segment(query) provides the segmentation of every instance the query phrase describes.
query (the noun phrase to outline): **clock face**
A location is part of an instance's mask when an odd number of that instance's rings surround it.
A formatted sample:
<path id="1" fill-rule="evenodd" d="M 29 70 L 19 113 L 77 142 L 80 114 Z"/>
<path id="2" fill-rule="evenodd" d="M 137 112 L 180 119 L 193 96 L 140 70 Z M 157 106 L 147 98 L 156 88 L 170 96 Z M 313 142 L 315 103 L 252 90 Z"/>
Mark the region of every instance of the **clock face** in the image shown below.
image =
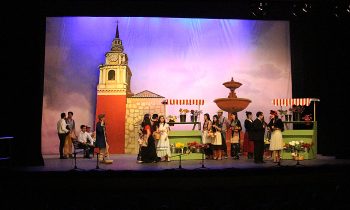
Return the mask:
<path id="1" fill-rule="evenodd" d="M 117 62 L 118 60 L 118 55 L 114 54 L 112 54 L 109 56 L 109 60 L 112 62 Z"/>

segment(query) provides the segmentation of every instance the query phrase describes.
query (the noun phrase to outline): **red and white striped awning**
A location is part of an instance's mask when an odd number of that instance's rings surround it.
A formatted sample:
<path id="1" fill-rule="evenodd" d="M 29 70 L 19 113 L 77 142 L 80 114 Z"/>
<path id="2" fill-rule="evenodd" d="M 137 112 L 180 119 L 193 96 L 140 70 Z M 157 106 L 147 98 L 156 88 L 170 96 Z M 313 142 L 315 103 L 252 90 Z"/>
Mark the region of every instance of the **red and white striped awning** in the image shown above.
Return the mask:
<path id="1" fill-rule="evenodd" d="M 272 101 L 273 105 L 278 106 L 294 106 L 292 105 L 301 106 L 305 106 L 303 105 L 309 106 L 311 102 L 311 101 L 315 101 L 311 98 L 290 98 L 288 99 L 273 99 Z"/>
<path id="2" fill-rule="evenodd" d="M 171 105 L 204 105 L 204 100 L 202 99 L 166 99 L 166 104 Z"/>

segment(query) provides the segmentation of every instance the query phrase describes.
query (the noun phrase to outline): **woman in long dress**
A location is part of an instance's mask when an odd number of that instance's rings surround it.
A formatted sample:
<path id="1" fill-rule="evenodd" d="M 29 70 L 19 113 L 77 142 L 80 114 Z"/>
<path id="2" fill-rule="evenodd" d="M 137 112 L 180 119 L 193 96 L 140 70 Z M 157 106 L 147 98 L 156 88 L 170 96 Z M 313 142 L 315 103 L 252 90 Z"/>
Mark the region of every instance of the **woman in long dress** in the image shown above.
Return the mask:
<path id="1" fill-rule="evenodd" d="M 269 128 L 272 133 L 271 134 L 270 146 L 269 150 L 273 151 L 272 152 L 273 158 L 273 162 L 275 162 L 275 163 L 280 161 L 280 155 L 284 145 L 282 135 L 283 130 L 284 132 L 284 125 L 281 119 L 278 118 L 278 115 L 276 111 L 272 110 L 270 112 L 270 121 L 268 125 Z"/>
<path id="2" fill-rule="evenodd" d="M 213 118 L 212 129 L 214 134 L 213 143 L 212 141 L 213 155 L 213 159 L 220 160 L 222 160 L 222 135 L 221 131 L 222 127 L 222 124 L 220 124 L 218 119 L 218 115 L 214 115 Z"/>
<path id="3" fill-rule="evenodd" d="M 231 157 L 236 160 L 240 159 L 239 158 L 240 148 L 240 133 L 242 129 L 241 123 L 239 119 L 238 118 L 237 113 L 231 113 L 230 129 L 231 131 Z"/>
<path id="4" fill-rule="evenodd" d="M 208 113 L 207 113 L 205 114 L 204 115 L 204 120 L 202 132 L 202 144 L 205 144 L 206 146 L 204 150 L 205 156 L 206 154 L 206 159 L 212 159 L 213 154 L 212 153 L 211 143 L 212 143 L 213 136 L 211 136 L 212 132 L 212 123 L 210 119 L 210 117 Z"/>
<path id="5" fill-rule="evenodd" d="M 140 163 L 146 163 L 157 162 L 157 156 L 155 152 L 155 147 L 154 138 L 152 137 L 152 133 L 150 115 L 145 113 L 143 121 L 141 124 L 143 134 L 147 140 L 147 146 L 142 146 L 140 152 L 141 160 L 137 161 Z"/>
<path id="6" fill-rule="evenodd" d="M 170 162 L 171 155 L 169 137 L 168 139 L 169 130 L 170 132 L 169 126 L 165 121 L 165 120 L 164 116 L 160 116 L 159 119 L 159 124 L 156 131 L 160 133 L 160 138 L 157 143 L 157 156 L 161 158 L 161 161 L 166 161 Z"/>
<path id="7" fill-rule="evenodd" d="M 106 131 L 105 118 L 105 114 L 99 114 L 98 116 L 98 120 L 99 120 L 96 124 L 96 138 L 95 147 L 98 148 L 99 148 L 99 153 L 100 153 L 99 157 L 99 161 L 102 163 L 111 163 L 114 161 L 109 159 L 109 153 L 108 149 L 109 147 L 107 141 Z"/>

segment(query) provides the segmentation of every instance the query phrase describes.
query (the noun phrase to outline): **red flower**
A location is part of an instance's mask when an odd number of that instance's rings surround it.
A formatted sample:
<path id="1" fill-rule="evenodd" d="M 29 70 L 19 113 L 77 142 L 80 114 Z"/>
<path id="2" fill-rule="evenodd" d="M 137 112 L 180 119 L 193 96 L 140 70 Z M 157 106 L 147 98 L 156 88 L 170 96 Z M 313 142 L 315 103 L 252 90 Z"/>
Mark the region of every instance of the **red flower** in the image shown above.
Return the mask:
<path id="1" fill-rule="evenodd" d="M 288 110 L 296 113 L 302 113 L 304 110 L 304 106 L 299 106 L 293 105 L 293 107 Z"/>

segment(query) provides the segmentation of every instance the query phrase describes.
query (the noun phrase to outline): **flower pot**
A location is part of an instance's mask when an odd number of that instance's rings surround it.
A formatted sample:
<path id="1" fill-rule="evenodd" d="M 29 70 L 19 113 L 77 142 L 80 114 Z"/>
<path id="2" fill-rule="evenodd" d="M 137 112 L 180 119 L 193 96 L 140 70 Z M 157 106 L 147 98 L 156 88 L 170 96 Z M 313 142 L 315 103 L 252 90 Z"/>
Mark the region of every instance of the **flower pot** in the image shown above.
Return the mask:
<path id="1" fill-rule="evenodd" d="M 191 115 L 191 122 L 197 122 L 197 116 Z"/>
<path id="2" fill-rule="evenodd" d="M 298 112 L 294 112 L 293 115 L 293 120 L 296 121 L 300 121 L 301 120 L 300 117 L 301 119 L 301 114 Z"/>
<path id="3" fill-rule="evenodd" d="M 292 115 L 285 115 L 285 119 L 286 117 L 285 121 L 292 121 Z"/>
<path id="4" fill-rule="evenodd" d="M 181 148 L 175 148 L 175 153 L 181 153 Z"/>
<path id="5" fill-rule="evenodd" d="M 180 116 L 180 122 L 186 122 L 186 115 L 182 114 Z"/>
<path id="6" fill-rule="evenodd" d="M 174 124 L 172 124 L 176 121 L 172 120 L 169 120 L 168 124 L 170 125 L 168 126 L 174 126 Z"/>

